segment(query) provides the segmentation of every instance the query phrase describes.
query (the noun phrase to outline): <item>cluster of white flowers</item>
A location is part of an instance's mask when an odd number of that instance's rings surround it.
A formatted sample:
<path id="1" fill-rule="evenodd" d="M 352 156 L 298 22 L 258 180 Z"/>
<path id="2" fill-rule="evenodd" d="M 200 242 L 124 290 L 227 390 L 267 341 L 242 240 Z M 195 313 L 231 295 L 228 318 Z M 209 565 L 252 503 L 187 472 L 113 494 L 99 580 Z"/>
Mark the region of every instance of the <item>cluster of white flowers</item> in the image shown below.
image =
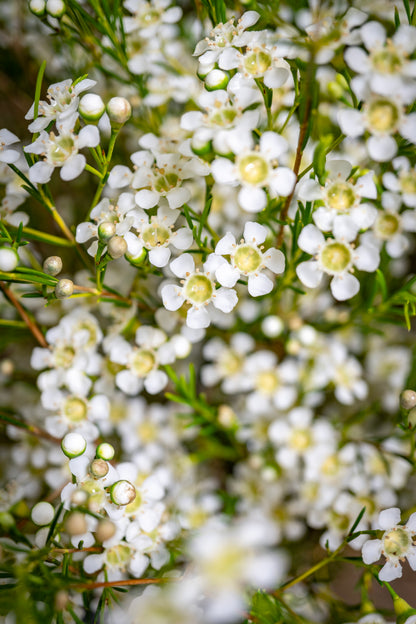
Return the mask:
<path id="1" fill-rule="evenodd" d="M 282 1 L 278 16 L 249 10 L 238 16 L 219 1 L 197 3 L 198 18 L 189 6 L 169 0 L 125 0 L 105 15 L 97 2 L 56 3 L 31 0 L 30 9 L 57 33 L 73 33 L 98 63 L 91 76 L 51 83 L 43 100 L 40 73 L 36 98 L 25 117 L 33 142 L 22 146 L 13 129 L 0 129 L 0 272 L 1 346 L 8 345 L 0 367 L 1 419 L 5 420 L 3 485 L 0 490 L 0 526 L 8 536 L 1 548 L 23 541 L 17 556 L 23 580 L 27 552 L 46 553 L 45 580 L 55 568 L 72 575 L 64 597 L 51 585 L 61 622 L 86 620 L 112 598 L 111 583 L 160 583 L 121 601 L 105 621 L 132 624 L 221 624 L 265 620 L 257 610 L 263 601 L 271 621 L 332 622 L 331 592 L 310 584 L 315 571 L 299 574 L 311 564 L 309 539 L 319 541 L 322 557 L 347 545 L 361 552 L 363 609 L 339 609 L 339 621 L 388 624 L 368 596 L 371 574 L 385 584 L 400 578 L 404 560 L 416 571 L 416 514 L 413 493 L 416 412 L 414 335 L 408 333 L 416 307 L 414 263 L 416 220 L 416 28 L 406 2 L 403 9 L 369 4 L 351 6 L 312 3 L 300 9 Z M 33 337 L 28 358 L 17 338 L 28 329 Z M 16 612 L 4 624 L 27 620 L 26 611 Z M 403 624 L 416 621 L 402 604 Z M 45 220 L 54 218 L 53 231 L 43 232 Z M 91 587 L 82 601 L 75 589 Z M 82 52 L 75 65 L 89 65 Z M 198 14 L 207 10 L 213 25 Z"/>

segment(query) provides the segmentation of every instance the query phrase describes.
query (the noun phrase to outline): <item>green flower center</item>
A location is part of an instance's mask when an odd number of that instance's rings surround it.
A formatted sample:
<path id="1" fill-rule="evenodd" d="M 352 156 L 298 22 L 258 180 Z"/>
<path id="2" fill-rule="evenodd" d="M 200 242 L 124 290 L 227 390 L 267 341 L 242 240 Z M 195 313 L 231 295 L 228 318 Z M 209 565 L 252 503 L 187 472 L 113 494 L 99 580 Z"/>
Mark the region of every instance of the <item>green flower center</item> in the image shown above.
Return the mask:
<path id="1" fill-rule="evenodd" d="M 73 360 L 75 355 L 75 351 L 73 347 L 66 345 L 68 346 L 58 347 L 54 352 L 54 362 L 57 367 L 68 368 L 71 366 Z"/>
<path id="2" fill-rule="evenodd" d="M 258 77 L 263 76 L 264 74 L 271 65 L 272 61 L 270 54 L 264 51 L 253 51 L 244 57 L 243 65 L 245 70 L 251 75 Z"/>
<path id="3" fill-rule="evenodd" d="M 325 245 L 320 254 L 320 260 L 323 268 L 327 273 L 336 274 L 344 272 L 349 266 L 351 262 L 351 251 L 345 244 L 338 242 L 330 242 Z"/>
<path id="4" fill-rule="evenodd" d="M 187 279 L 184 288 L 184 295 L 191 303 L 200 304 L 207 302 L 211 299 L 213 292 L 213 283 L 206 275 L 194 274 Z"/>
<path id="5" fill-rule="evenodd" d="M 85 401 L 77 397 L 72 397 L 67 399 L 64 403 L 63 411 L 65 415 L 70 421 L 75 422 L 79 422 L 85 419 L 87 415 L 87 405 Z"/>
<path id="6" fill-rule="evenodd" d="M 162 246 L 168 242 L 170 238 L 170 233 L 168 229 L 157 224 L 152 224 L 142 230 L 141 236 L 146 248 L 150 249 L 156 247 Z"/>
<path id="7" fill-rule="evenodd" d="M 144 377 L 149 374 L 154 367 L 156 363 L 156 359 L 154 353 L 150 350 L 142 349 L 138 349 L 133 355 L 131 359 L 130 366 L 132 371 L 139 377 Z"/>
<path id="8" fill-rule="evenodd" d="M 390 214 L 383 214 L 378 217 L 376 224 L 376 229 L 378 236 L 384 240 L 388 239 L 395 235 L 399 229 L 399 219 L 396 215 Z"/>
<path id="9" fill-rule="evenodd" d="M 416 194 L 416 171 L 412 170 L 401 175 L 400 178 L 400 184 L 402 192 L 408 194 Z"/>
<path id="10" fill-rule="evenodd" d="M 402 58 L 394 48 L 390 49 L 386 48 L 375 52 L 371 56 L 371 60 L 373 67 L 377 72 L 385 74 L 391 74 L 395 73 L 401 69 L 402 65 Z"/>
<path id="11" fill-rule="evenodd" d="M 158 22 L 160 18 L 160 13 L 155 9 L 149 9 L 148 11 L 144 12 L 141 16 L 141 22 L 144 27 L 154 24 Z"/>
<path id="12" fill-rule="evenodd" d="M 117 566 L 115 567 L 125 568 L 130 559 L 131 553 L 130 549 L 127 545 L 119 544 L 109 549 L 106 554 L 107 563 L 111 566 Z"/>
<path id="13" fill-rule="evenodd" d="M 51 164 L 58 165 L 62 164 L 70 157 L 73 152 L 75 148 L 75 144 L 74 139 L 70 136 L 64 137 L 58 137 L 53 140 L 49 149 L 48 158 Z"/>
<path id="14" fill-rule="evenodd" d="M 262 262 L 262 256 L 260 252 L 254 247 L 246 244 L 247 245 L 240 245 L 237 249 L 233 257 L 233 262 L 236 268 L 245 274 L 253 273 L 259 268 Z"/>
<path id="15" fill-rule="evenodd" d="M 295 429 L 292 433 L 290 437 L 290 446 L 295 450 L 300 452 L 303 451 L 309 447 L 311 443 L 311 435 L 308 430 L 300 429 Z"/>
<path id="16" fill-rule="evenodd" d="M 329 208 L 333 209 L 339 212 L 343 212 L 351 209 L 354 205 L 356 198 L 354 191 L 349 183 L 345 182 L 340 182 L 331 185 L 328 189 L 326 197 Z"/>
<path id="17" fill-rule="evenodd" d="M 242 181 L 252 185 L 262 185 L 268 177 L 269 169 L 268 164 L 264 158 L 258 154 L 254 153 L 249 153 L 238 160 L 238 171 Z"/>
<path id="18" fill-rule="evenodd" d="M 400 557 L 405 556 L 412 542 L 410 537 L 408 533 L 405 529 L 401 528 L 395 528 L 384 535 L 383 540 L 383 545 L 384 553 L 388 555 Z"/>
<path id="19" fill-rule="evenodd" d="M 380 98 L 370 103 L 367 111 L 369 130 L 382 133 L 391 133 L 395 131 L 400 118 L 400 112 L 397 106 L 392 102 L 386 98 Z"/>
<path id="20" fill-rule="evenodd" d="M 279 385 L 278 377 L 275 371 L 271 370 L 267 370 L 259 373 L 256 378 L 256 386 L 259 391 L 263 394 L 268 395 L 272 395 Z"/>
<path id="21" fill-rule="evenodd" d="M 155 181 L 154 185 L 154 189 L 161 194 L 166 193 L 177 186 L 179 178 L 175 173 L 164 173 L 158 176 Z"/>
<path id="22" fill-rule="evenodd" d="M 237 113 L 234 109 L 230 108 L 224 108 L 216 110 L 210 117 L 211 124 L 222 127 L 227 127 L 231 126 L 235 119 L 237 115 Z"/>

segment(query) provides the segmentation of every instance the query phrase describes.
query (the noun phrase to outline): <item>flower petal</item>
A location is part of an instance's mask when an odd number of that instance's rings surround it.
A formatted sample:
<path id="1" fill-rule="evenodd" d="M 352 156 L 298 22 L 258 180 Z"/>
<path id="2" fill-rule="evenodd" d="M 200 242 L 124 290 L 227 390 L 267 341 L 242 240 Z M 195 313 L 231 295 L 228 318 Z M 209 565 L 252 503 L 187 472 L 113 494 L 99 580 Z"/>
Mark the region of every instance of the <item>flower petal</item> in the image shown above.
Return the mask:
<path id="1" fill-rule="evenodd" d="M 271 248 L 264 252 L 263 259 L 265 266 L 272 271 L 277 274 L 279 274 L 283 272 L 285 268 L 285 256 L 281 251 L 274 248 Z"/>
<path id="2" fill-rule="evenodd" d="M 354 296 L 359 292 L 360 286 L 359 280 L 354 276 L 348 273 L 340 276 L 335 276 L 332 280 L 330 285 L 331 291 L 335 299 L 339 301 L 343 301 L 349 299 Z"/>
<path id="3" fill-rule="evenodd" d="M 373 540 L 366 541 L 362 549 L 362 554 L 363 562 L 368 565 L 373 563 L 379 560 L 381 556 L 382 546 L 382 541 L 378 539 Z"/>
<path id="4" fill-rule="evenodd" d="M 264 273 L 260 273 L 256 275 L 250 275 L 248 278 L 248 291 L 251 296 L 256 297 L 264 295 L 268 293 L 273 289 L 274 284 Z"/>
<path id="5" fill-rule="evenodd" d="M 221 287 L 215 291 L 215 295 L 213 298 L 213 303 L 215 307 L 225 313 L 231 312 L 238 302 L 238 297 L 236 291 L 233 289 Z"/>
<path id="6" fill-rule="evenodd" d="M 304 262 L 300 263 L 296 268 L 297 275 L 302 283 L 306 286 L 310 288 L 314 288 L 318 286 L 321 282 L 323 273 L 319 267 L 318 261 L 311 260 Z"/>
<path id="7" fill-rule="evenodd" d="M 315 226 L 311 224 L 307 224 L 302 230 L 298 238 L 298 246 L 304 251 L 312 255 L 316 253 L 321 245 L 323 245 L 325 241 L 324 237 L 321 231 Z"/>
<path id="8" fill-rule="evenodd" d="M 388 530 L 394 527 L 400 523 L 401 513 L 400 509 L 396 507 L 386 509 L 380 512 L 377 523 L 378 527 L 383 530 Z"/>

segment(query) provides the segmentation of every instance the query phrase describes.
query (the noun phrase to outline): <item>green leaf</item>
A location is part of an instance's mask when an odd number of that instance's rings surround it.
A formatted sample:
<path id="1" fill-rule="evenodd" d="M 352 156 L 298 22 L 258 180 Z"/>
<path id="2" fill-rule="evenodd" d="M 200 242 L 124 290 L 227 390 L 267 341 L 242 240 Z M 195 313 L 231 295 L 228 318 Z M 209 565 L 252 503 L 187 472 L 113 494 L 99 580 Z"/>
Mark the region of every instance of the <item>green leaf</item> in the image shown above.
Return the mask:
<path id="1" fill-rule="evenodd" d="M 38 116 L 38 112 L 41 90 L 42 82 L 44 74 L 46 67 L 46 60 L 44 60 L 41 65 L 38 72 L 36 83 L 35 93 L 34 106 L 34 120 L 36 120 Z"/>

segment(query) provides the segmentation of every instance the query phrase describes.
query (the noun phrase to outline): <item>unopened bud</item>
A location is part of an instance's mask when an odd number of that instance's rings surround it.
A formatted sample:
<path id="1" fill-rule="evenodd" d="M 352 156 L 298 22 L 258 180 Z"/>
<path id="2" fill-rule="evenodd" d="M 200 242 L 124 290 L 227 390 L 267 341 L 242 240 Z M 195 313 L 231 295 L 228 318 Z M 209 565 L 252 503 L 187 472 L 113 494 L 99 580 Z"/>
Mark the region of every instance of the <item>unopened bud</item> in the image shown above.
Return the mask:
<path id="1" fill-rule="evenodd" d="M 0 512 L 0 526 L 4 531 L 8 531 L 10 529 L 15 526 L 15 520 L 12 514 L 7 511 L 4 511 Z"/>
<path id="2" fill-rule="evenodd" d="M 63 299 L 72 295 L 73 294 L 74 286 L 72 280 L 68 279 L 62 279 L 58 281 L 55 287 L 55 293 L 58 299 Z"/>
<path id="3" fill-rule="evenodd" d="M 54 276 L 58 275 L 62 270 L 63 266 L 62 259 L 58 256 L 50 256 L 45 259 L 43 266 L 43 271 L 49 275 Z"/>
<path id="4" fill-rule="evenodd" d="M 66 10 L 65 3 L 61 0 L 47 0 L 46 5 L 46 12 L 51 16 L 55 18 L 59 18 L 63 16 Z"/>
<path id="5" fill-rule="evenodd" d="M 94 459 L 91 464 L 90 467 L 90 472 L 93 477 L 98 478 L 102 478 L 107 475 L 109 471 L 109 467 L 107 463 L 107 462 L 102 459 Z"/>
<path id="6" fill-rule="evenodd" d="M 102 519 L 98 524 L 95 533 L 96 538 L 98 542 L 103 542 L 113 537 L 116 532 L 116 528 L 113 522 L 107 519 Z"/>
<path id="7" fill-rule="evenodd" d="M 402 408 L 406 410 L 409 410 L 415 407 L 416 407 L 416 392 L 410 389 L 406 389 L 401 393 L 400 398 L 400 403 Z"/>
<path id="8" fill-rule="evenodd" d="M 61 445 L 62 450 L 66 456 L 72 459 L 81 455 L 85 452 L 86 446 L 87 445 L 86 441 L 82 435 L 75 432 L 67 433 L 62 440 Z"/>
<path id="9" fill-rule="evenodd" d="M 67 519 L 65 523 L 65 530 L 70 536 L 74 536 L 79 535 L 86 533 L 87 529 L 88 529 L 87 522 L 83 513 L 74 511 L 76 512 L 71 513 Z"/>
<path id="10" fill-rule="evenodd" d="M 114 259 L 121 258 L 127 251 L 127 244 L 123 237 L 117 236 L 113 236 L 108 242 L 108 252 L 110 256 Z"/>
<path id="11" fill-rule="evenodd" d="M 65 590 L 60 590 L 56 593 L 55 598 L 55 609 L 58 611 L 63 611 L 66 607 L 68 603 L 69 599 L 68 592 Z"/>
<path id="12" fill-rule="evenodd" d="M 113 459 L 115 453 L 115 449 L 114 448 L 111 444 L 105 442 L 100 444 L 99 444 L 96 450 L 96 454 L 97 458 L 99 458 L 103 460 L 110 461 Z"/>
<path id="13" fill-rule="evenodd" d="M 209 91 L 219 90 L 226 89 L 228 83 L 230 78 L 227 72 L 219 69 L 214 69 L 208 73 L 205 78 L 205 88 Z"/>
<path id="14" fill-rule="evenodd" d="M 49 525 L 52 521 L 54 517 L 55 513 L 55 509 L 50 503 L 42 501 L 36 504 L 33 508 L 31 514 L 31 518 L 34 524 L 38 526 L 42 526 Z"/>
<path id="15" fill-rule="evenodd" d="M 83 490 L 79 489 L 74 491 L 71 496 L 71 502 L 76 506 L 80 506 L 84 505 L 87 501 L 88 497 L 88 493 Z"/>
<path id="16" fill-rule="evenodd" d="M 215 68 L 215 63 L 207 64 L 202 64 L 200 63 L 198 67 L 197 72 L 198 77 L 202 80 L 204 80 L 207 75 Z"/>
<path id="17" fill-rule="evenodd" d="M 0 250 L 0 271 L 10 272 L 14 270 L 17 266 L 19 262 L 19 258 L 17 252 L 13 249 L 9 247 L 2 247 Z"/>
<path id="18" fill-rule="evenodd" d="M 105 243 L 107 243 L 116 233 L 116 227 L 114 223 L 109 221 L 106 221 L 101 223 L 98 227 L 98 236 L 101 241 Z"/>
<path id="19" fill-rule="evenodd" d="M 130 118 L 131 114 L 131 106 L 129 102 L 126 98 L 122 97 L 114 97 L 107 103 L 107 112 L 109 116 L 111 122 L 117 124 L 122 125 Z"/>
<path id="20" fill-rule="evenodd" d="M 46 8 L 46 1 L 44 0 L 30 0 L 29 4 L 29 8 L 32 13 L 39 17 L 43 16 L 45 12 Z"/>
<path id="21" fill-rule="evenodd" d="M 284 329 L 284 325 L 282 320 L 277 316 L 273 315 L 269 315 L 263 319 L 261 326 L 262 332 L 269 338 L 274 338 L 280 335 Z"/>
<path id="22" fill-rule="evenodd" d="M 83 96 L 80 101 L 79 106 L 79 112 L 83 119 L 90 122 L 98 121 L 102 116 L 105 110 L 105 105 L 102 99 L 98 94 L 88 93 Z"/>
<path id="23" fill-rule="evenodd" d="M 411 409 L 408 414 L 408 424 L 410 428 L 412 428 L 416 427 L 416 407 L 415 407 Z"/>
<path id="24" fill-rule="evenodd" d="M 118 505 L 123 506 L 127 505 L 134 501 L 136 497 L 136 489 L 129 481 L 125 480 L 120 480 L 112 485 L 110 491 L 110 495 L 112 502 Z"/>
<path id="25" fill-rule="evenodd" d="M 219 406 L 218 413 L 218 420 L 221 425 L 226 428 L 230 428 L 235 427 L 238 423 L 235 412 L 230 406 L 224 404 Z"/>

